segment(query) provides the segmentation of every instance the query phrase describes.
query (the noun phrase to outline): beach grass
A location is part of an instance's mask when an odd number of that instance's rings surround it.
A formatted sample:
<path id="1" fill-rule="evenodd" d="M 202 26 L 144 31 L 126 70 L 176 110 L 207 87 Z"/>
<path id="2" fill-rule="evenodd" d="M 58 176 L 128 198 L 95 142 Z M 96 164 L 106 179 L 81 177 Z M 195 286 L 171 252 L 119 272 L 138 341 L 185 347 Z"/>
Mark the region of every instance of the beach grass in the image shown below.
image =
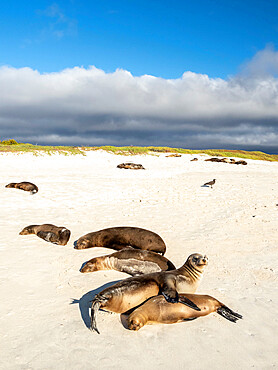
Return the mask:
<path id="1" fill-rule="evenodd" d="M 18 143 L 12 139 L 0 142 L 0 153 L 7 152 L 19 153 L 30 152 L 36 155 L 41 155 L 46 154 L 51 155 L 56 153 L 67 156 L 68 155 L 84 155 L 85 157 L 87 151 L 103 150 L 118 155 L 154 154 L 163 153 L 196 154 L 205 154 L 214 157 L 231 157 L 248 159 L 270 161 L 278 161 L 278 155 L 271 155 L 263 152 L 257 151 L 232 150 L 222 149 L 218 149 L 194 150 L 178 148 L 148 146 L 150 147 L 132 146 L 117 147 L 115 146 L 83 147 L 71 146 L 50 146 L 36 145 L 25 143 Z"/>

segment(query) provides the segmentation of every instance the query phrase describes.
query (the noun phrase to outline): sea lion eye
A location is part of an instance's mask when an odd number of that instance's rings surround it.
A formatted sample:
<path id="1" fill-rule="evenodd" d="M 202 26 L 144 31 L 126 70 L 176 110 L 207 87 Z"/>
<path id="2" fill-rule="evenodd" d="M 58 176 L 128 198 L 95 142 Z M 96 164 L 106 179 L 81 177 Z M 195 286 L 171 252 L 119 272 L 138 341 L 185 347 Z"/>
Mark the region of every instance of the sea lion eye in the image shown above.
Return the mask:
<path id="1" fill-rule="evenodd" d="M 195 256 L 192 260 L 192 262 L 197 262 L 197 258 Z"/>

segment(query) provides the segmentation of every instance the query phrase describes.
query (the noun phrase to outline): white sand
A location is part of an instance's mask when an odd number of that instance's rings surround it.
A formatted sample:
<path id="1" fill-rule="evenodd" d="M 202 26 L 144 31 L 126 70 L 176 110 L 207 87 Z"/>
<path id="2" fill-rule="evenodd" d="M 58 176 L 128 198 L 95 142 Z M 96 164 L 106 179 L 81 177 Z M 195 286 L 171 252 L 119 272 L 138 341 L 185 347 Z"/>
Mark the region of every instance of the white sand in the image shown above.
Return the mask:
<path id="1" fill-rule="evenodd" d="M 0 196 L 1 208 L 0 277 L 1 285 L 0 326 L 0 369 L 249 369 L 271 369 L 278 365 L 277 323 L 278 303 L 277 271 L 278 163 L 247 160 L 247 167 L 220 163 L 203 162 L 206 156 L 199 156 L 199 161 L 190 163 L 191 155 L 184 155 L 180 158 L 166 158 L 165 154 L 127 157 L 97 151 L 88 153 L 86 157 L 57 155 L 36 157 L 30 154 L 0 154 L 1 172 Z M 73 250 L 73 242 L 86 233 L 113 226 L 138 226 L 157 232 L 167 244 L 166 256 L 177 266 L 182 265 L 190 253 L 197 252 L 209 255 L 209 264 L 197 293 L 210 294 L 243 315 L 244 319 L 234 324 L 215 314 L 190 322 L 168 325 L 148 325 L 136 333 L 125 329 L 118 314 L 100 312 L 98 322 L 101 335 L 88 331 L 89 301 L 101 287 L 129 276 L 115 271 L 102 271 L 82 275 L 79 270 L 83 262 L 95 256 L 112 253 L 109 249 L 99 248 L 83 250 Z M 68 245 L 63 247 L 48 243 L 34 235 L 22 236 L 18 232 L 28 224 L 51 223 L 69 228 L 72 234 Z M 32 181 L 39 186 L 39 192 L 35 195 L 4 187 L 8 182 Z M 115 168 L 118 164 L 126 161 L 143 164 L 146 170 L 133 171 Z M 214 178 L 218 179 L 213 189 L 200 186 Z"/>

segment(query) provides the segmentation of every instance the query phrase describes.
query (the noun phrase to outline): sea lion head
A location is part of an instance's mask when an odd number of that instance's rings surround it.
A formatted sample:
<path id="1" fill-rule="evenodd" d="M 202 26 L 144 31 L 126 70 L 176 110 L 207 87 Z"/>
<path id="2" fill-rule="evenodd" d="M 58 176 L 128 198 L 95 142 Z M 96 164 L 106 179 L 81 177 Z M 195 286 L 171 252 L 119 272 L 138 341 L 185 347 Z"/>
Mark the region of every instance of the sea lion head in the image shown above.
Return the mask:
<path id="1" fill-rule="evenodd" d="M 20 235 L 25 235 L 34 234 L 34 226 L 36 225 L 32 225 L 28 226 L 24 228 L 23 229 L 19 234 Z"/>
<path id="2" fill-rule="evenodd" d="M 83 237 L 79 238 L 76 242 L 76 243 L 74 247 L 76 249 L 85 249 L 91 247 L 91 243 L 90 240 L 85 237 Z"/>
<path id="3" fill-rule="evenodd" d="M 8 184 L 4 187 L 9 188 L 14 188 L 16 184 L 17 183 L 11 183 L 9 184 Z"/>
<path id="4" fill-rule="evenodd" d="M 198 270 L 198 271 L 202 272 L 204 268 L 208 263 L 208 258 L 205 254 L 204 256 L 200 254 L 196 253 L 190 255 L 185 263 L 194 269 Z"/>
<path id="5" fill-rule="evenodd" d="M 143 315 L 138 312 L 131 314 L 128 319 L 128 328 L 131 330 L 137 331 L 146 324 L 147 320 L 147 318 Z"/>

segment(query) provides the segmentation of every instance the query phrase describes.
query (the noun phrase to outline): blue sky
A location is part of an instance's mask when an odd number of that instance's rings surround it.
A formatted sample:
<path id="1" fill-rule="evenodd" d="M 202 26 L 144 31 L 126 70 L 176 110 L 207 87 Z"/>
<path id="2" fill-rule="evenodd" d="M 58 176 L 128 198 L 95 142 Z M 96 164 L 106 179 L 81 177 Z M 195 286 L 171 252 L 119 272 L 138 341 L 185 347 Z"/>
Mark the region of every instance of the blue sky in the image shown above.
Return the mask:
<path id="1" fill-rule="evenodd" d="M 92 1 L 78 0 L 58 1 L 9 1 L 1 4 L 0 29 L 0 140 L 13 138 L 21 142 L 58 145 L 149 145 L 178 147 L 198 149 L 213 148 L 259 150 L 278 154 L 278 1 L 225 1 L 221 0 L 177 1 Z"/>
<path id="2" fill-rule="evenodd" d="M 207 74 L 211 77 L 225 77 L 237 73 L 239 66 L 271 42 L 277 48 L 278 36 L 278 1 L 238 1 L 208 0 L 186 1 L 122 1 L 86 1 L 82 0 L 62 1 L 16 1 L 1 2 L 0 57 L 0 65 L 10 65 L 14 67 L 30 67 L 41 72 L 52 72 L 76 66 L 85 66 L 93 65 L 108 72 L 120 68 L 130 71 L 134 75 L 149 74 L 166 78 L 178 78 L 186 71 Z"/>

